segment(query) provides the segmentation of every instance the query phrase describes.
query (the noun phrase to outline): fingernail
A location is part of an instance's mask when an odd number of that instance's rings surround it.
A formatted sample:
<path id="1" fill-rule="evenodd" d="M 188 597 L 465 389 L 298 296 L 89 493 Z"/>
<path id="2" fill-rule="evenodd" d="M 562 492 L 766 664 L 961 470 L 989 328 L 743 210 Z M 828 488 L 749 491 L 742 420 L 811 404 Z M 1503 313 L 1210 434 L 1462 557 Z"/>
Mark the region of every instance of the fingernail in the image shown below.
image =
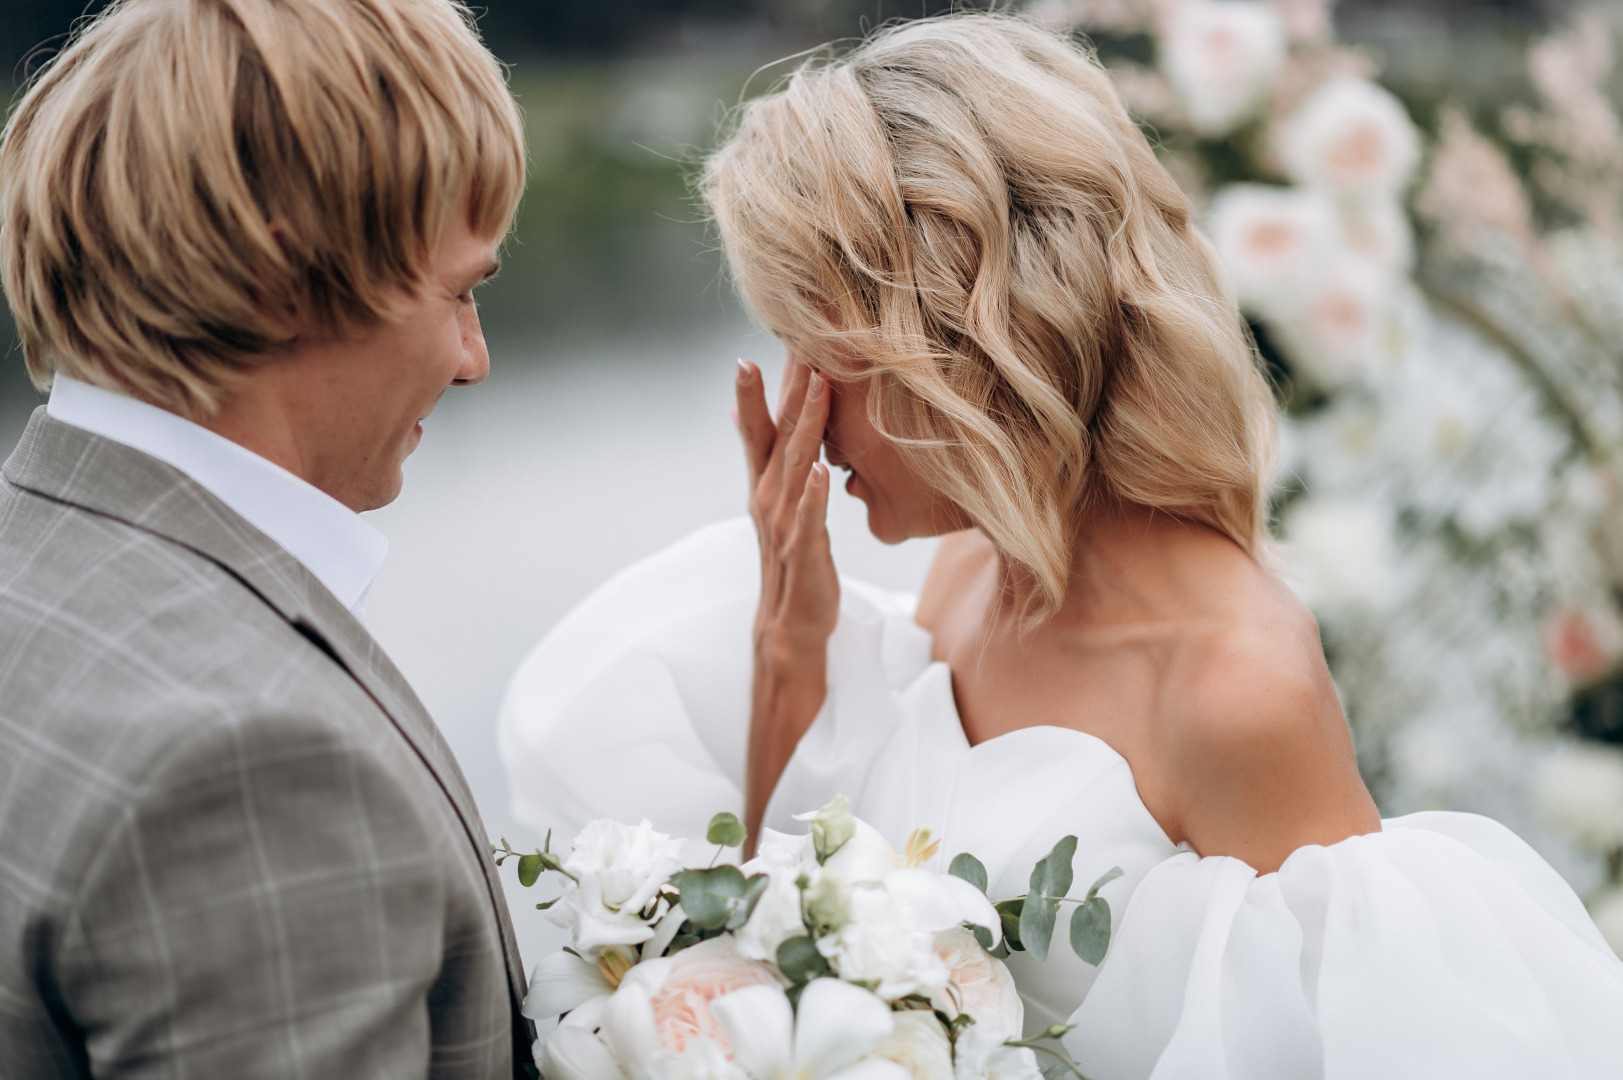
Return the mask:
<path id="1" fill-rule="evenodd" d="M 737 377 L 739 382 L 747 382 L 750 376 L 751 367 L 744 359 L 740 358 L 737 360 L 738 368 Z"/>
<path id="2" fill-rule="evenodd" d="M 825 381 L 814 371 L 810 376 L 808 392 L 808 397 L 812 400 L 817 400 L 821 398 L 825 389 L 826 385 Z"/>

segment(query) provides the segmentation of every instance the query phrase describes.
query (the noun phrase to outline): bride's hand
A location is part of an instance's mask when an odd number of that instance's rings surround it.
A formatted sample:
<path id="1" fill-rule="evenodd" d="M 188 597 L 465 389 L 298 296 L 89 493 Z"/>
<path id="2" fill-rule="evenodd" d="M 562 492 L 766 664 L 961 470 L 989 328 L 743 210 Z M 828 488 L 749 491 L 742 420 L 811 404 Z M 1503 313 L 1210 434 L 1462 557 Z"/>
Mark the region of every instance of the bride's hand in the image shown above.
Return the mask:
<path id="1" fill-rule="evenodd" d="M 760 371 L 741 360 L 737 380 L 737 419 L 748 462 L 751 516 L 757 529 L 761 556 L 761 592 L 754 631 L 755 653 L 751 726 L 745 787 L 748 848 L 752 852 L 767 801 L 800 738 L 814 719 L 826 695 L 826 647 L 838 617 L 839 588 L 825 524 L 830 485 L 828 468 L 818 462 L 831 399 L 827 382 L 802 363 L 791 360 L 785 372 L 777 424 L 768 413 Z"/>

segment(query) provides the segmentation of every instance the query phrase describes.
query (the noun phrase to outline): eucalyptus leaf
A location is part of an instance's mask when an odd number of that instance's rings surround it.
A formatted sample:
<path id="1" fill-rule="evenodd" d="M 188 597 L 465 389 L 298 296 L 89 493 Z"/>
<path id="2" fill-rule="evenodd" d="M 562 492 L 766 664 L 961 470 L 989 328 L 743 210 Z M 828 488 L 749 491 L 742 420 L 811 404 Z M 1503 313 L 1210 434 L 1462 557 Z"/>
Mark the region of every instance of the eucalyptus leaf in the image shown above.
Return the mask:
<path id="1" fill-rule="evenodd" d="M 1059 904 L 1057 900 L 1042 896 L 1028 896 L 1021 912 L 1019 923 L 1019 935 L 1022 946 L 1039 960 L 1046 960 L 1055 926 Z"/>
<path id="2" fill-rule="evenodd" d="M 727 865 L 711 869 L 683 870 L 671 878 L 680 893 L 680 902 L 689 919 L 699 928 L 709 930 L 720 930 L 725 927 L 733 911 L 734 902 L 743 896 L 747 887 L 746 879 L 736 866 Z"/>
<path id="3" fill-rule="evenodd" d="M 987 928 L 977 925 L 971 925 L 969 928 L 977 941 L 983 949 L 990 951 L 993 947 L 993 938 L 991 933 Z"/>
<path id="4" fill-rule="evenodd" d="M 830 973 L 830 968 L 826 960 L 817 949 L 814 940 L 808 936 L 797 936 L 785 940 L 778 948 L 776 958 L 779 969 L 792 984 L 802 984 Z"/>
<path id="5" fill-rule="evenodd" d="M 1091 896 L 1074 910 L 1070 923 L 1070 941 L 1075 954 L 1088 963 L 1094 965 L 1101 963 L 1108 949 L 1111 933 L 1111 911 L 1107 900 L 1097 896 Z"/>
<path id="6" fill-rule="evenodd" d="M 1115 866 L 1100 876 L 1090 887 L 1085 899 L 1089 901 L 1093 900 L 1101 888 L 1112 881 L 1123 876 L 1123 869 L 1119 866 Z"/>
<path id="7" fill-rule="evenodd" d="M 708 842 L 723 847 L 736 847 L 742 845 L 746 837 L 745 828 L 736 816 L 729 812 L 722 812 L 715 815 L 709 823 L 706 835 Z"/>
<path id="8" fill-rule="evenodd" d="M 744 925 L 766 887 L 768 879 L 760 874 L 746 878 L 736 866 L 726 865 L 708 869 L 683 870 L 671 878 L 679 893 L 679 900 L 690 921 L 701 930 L 710 931 L 736 930 Z"/>
<path id="9" fill-rule="evenodd" d="M 960 878 L 972 884 L 984 894 L 988 886 L 988 876 L 984 865 L 973 855 L 967 852 L 956 855 L 952 860 L 948 870 L 949 874 Z"/>
<path id="10" fill-rule="evenodd" d="M 535 905 L 537 910 L 547 910 L 554 906 L 563 897 L 557 897 L 551 900 L 538 903 Z"/>
<path id="11" fill-rule="evenodd" d="M 1073 879 L 1072 861 L 1077 847 L 1077 837 L 1069 834 L 1058 841 L 1052 850 L 1034 867 L 1030 880 L 1030 895 L 1047 897 L 1056 900 L 1064 898 L 1070 889 Z"/>
<path id="12" fill-rule="evenodd" d="M 993 906 L 999 915 L 1004 942 L 1009 951 L 1021 951 L 1023 947 L 1020 935 L 1020 921 L 1025 901 L 1023 897 L 1002 901 Z"/>
<path id="13" fill-rule="evenodd" d="M 521 885 L 525 887 L 533 886 L 538 879 L 543 868 L 543 859 L 540 853 L 521 856 L 518 861 L 518 878 Z"/>
<path id="14" fill-rule="evenodd" d="M 727 930 L 737 930 L 743 927 L 750 917 L 769 883 L 767 874 L 756 874 L 746 880 L 744 894 L 731 903 L 731 910 L 725 926 Z"/>

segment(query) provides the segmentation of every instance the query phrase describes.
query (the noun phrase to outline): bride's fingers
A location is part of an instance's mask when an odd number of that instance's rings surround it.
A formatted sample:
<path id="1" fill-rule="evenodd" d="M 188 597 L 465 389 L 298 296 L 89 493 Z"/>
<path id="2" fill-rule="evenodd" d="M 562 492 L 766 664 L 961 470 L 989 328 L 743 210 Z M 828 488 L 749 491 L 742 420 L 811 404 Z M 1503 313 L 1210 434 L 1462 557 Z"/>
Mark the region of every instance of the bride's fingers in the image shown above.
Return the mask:
<path id="1" fill-rule="evenodd" d="M 750 491 L 754 492 L 768 463 L 777 434 L 777 430 L 767 409 L 763 380 L 759 368 L 740 359 L 735 386 L 737 424 L 744 447 L 749 473 Z"/>
<path id="2" fill-rule="evenodd" d="M 833 563 L 826 521 L 830 486 L 828 468 L 820 463 L 810 468 L 797 506 L 793 540 L 790 546 L 783 588 L 784 598 L 796 622 L 810 623 L 809 629 L 820 635 L 826 635 L 836 617 L 838 602 L 838 580 Z"/>
<path id="3" fill-rule="evenodd" d="M 785 437 L 782 459 L 782 472 L 779 480 L 780 500 L 777 519 L 786 527 L 792 522 L 795 509 L 801 501 L 809 471 L 820 455 L 829 411 L 830 396 L 826 380 L 814 373 L 808 373 L 807 386 L 796 425 Z"/>

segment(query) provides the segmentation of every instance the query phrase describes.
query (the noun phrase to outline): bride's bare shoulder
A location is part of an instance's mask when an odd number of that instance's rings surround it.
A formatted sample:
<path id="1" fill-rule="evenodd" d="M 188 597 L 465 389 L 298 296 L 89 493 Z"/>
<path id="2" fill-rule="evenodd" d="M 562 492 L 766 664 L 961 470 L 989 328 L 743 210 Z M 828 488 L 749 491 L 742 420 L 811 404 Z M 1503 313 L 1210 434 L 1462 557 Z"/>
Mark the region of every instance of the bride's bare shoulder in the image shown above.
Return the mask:
<path id="1" fill-rule="evenodd" d="M 1327 844 L 1379 828 L 1379 817 L 1358 773 L 1351 740 L 1311 613 L 1277 577 L 1254 564 L 1233 567 L 1219 577 L 1212 600 L 1222 616 L 1202 620 L 1202 630 L 1191 635 L 1171 679 L 1160 719 L 1171 790 L 1176 791 L 1179 832 L 1203 855 L 1234 855 L 1263 872 L 1274 871 L 1289 853 L 1306 844 Z"/>

